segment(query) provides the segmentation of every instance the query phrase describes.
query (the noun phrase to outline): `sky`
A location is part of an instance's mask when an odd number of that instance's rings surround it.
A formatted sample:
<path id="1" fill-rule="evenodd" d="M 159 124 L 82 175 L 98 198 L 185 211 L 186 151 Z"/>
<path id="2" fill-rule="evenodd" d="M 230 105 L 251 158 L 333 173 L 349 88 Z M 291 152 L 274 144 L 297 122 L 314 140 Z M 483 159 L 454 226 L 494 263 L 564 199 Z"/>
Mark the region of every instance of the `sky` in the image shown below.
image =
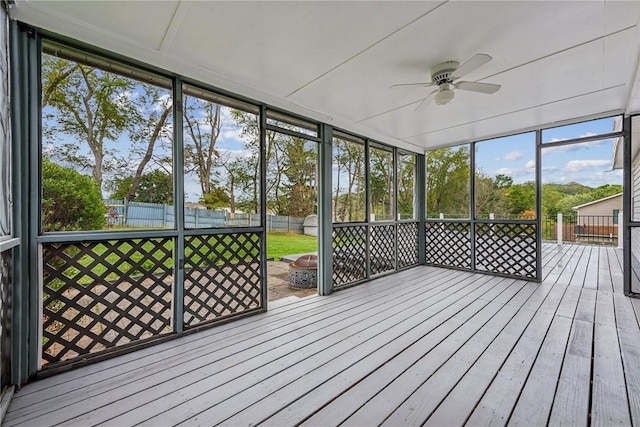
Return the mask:
<path id="1" fill-rule="evenodd" d="M 609 139 L 569 145 L 542 148 L 542 183 L 565 183 L 576 182 L 591 187 L 596 187 L 607 184 L 622 184 L 622 170 L 611 171 L 613 148 L 613 140 Z M 515 184 L 535 180 L 535 133 L 531 132 L 477 143 L 476 160 L 478 167 L 490 175 L 504 174 L 512 177 Z M 613 131 L 613 117 L 544 130 L 542 136 L 543 144 L 586 136 L 606 134 Z"/>

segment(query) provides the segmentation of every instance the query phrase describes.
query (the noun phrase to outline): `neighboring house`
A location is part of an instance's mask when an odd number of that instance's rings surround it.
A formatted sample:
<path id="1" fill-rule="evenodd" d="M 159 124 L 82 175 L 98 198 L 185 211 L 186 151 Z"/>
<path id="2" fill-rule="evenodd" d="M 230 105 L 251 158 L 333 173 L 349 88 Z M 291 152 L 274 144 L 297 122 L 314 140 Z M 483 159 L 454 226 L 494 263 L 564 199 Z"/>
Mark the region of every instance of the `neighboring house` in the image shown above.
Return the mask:
<path id="1" fill-rule="evenodd" d="M 576 211 L 578 217 L 595 216 L 608 216 L 612 217 L 612 223 L 617 225 L 618 219 L 618 214 L 622 209 L 622 201 L 623 193 L 621 193 L 610 196 L 577 206 L 571 208 Z"/>
<path id="2" fill-rule="evenodd" d="M 601 238 L 617 239 L 618 233 L 619 214 L 622 210 L 622 193 L 610 196 L 571 208 L 577 212 L 576 224 L 574 231 L 576 241 L 601 241 Z"/>

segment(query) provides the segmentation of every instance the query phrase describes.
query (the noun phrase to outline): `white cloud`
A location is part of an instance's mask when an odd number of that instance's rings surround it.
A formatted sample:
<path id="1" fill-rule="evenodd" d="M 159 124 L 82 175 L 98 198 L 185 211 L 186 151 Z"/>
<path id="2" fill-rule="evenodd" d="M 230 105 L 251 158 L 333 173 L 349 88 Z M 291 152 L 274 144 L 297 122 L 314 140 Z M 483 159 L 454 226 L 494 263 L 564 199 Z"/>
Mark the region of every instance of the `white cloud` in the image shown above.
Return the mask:
<path id="1" fill-rule="evenodd" d="M 517 160 L 523 157 L 523 153 L 519 151 L 514 151 L 507 153 L 504 157 L 505 161 L 506 160 L 512 161 Z"/>
<path id="2" fill-rule="evenodd" d="M 606 144 L 611 142 L 611 140 L 596 140 L 582 143 L 570 144 L 551 147 L 544 147 L 543 143 L 542 155 L 544 156 L 552 153 L 563 153 L 572 152 L 590 149 L 598 147 Z M 563 139 L 556 139 L 557 141 L 561 141 Z M 551 142 L 556 142 L 552 140 Z"/>
<path id="3" fill-rule="evenodd" d="M 530 160 L 526 162 L 525 167 L 525 168 L 530 169 L 531 169 L 535 168 L 535 162 L 534 160 Z"/>
<path id="4" fill-rule="evenodd" d="M 242 135 L 242 130 L 239 128 L 228 128 L 230 129 L 223 130 L 222 135 L 223 139 L 232 140 L 240 142 L 243 142 Z"/>
<path id="5" fill-rule="evenodd" d="M 498 161 L 514 161 L 519 159 L 523 157 L 523 153 L 520 151 L 513 151 L 506 154 L 502 157 L 496 157 L 495 160 Z"/>
<path id="6" fill-rule="evenodd" d="M 522 168 L 500 168 L 494 172 L 494 176 L 499 174 L 506 175 L 510 177 L 514 178 L 514 182 L 519 183 L 534 180 L 535 178 L 534 172 L 530 169 Z"/>
<path id="7" fill-rule="evenodd" d="M 234 149 L 219 148 L 218 151 L 222 157 L 233 159 L 248 159 L 254 157 L 255 152 L 250 150 Z"/>
<path id="8" fill-rule="evenodd" d="M 582 171 L 586 169 L 599 169 L 604 168 L 611 165 L 611 160 L 601 160 L 572 160 L 567 163 L 565 169 L 570 172 L 578 172 Z"/>
<path id="9" fill-rule="evenodd" d="M 574 171 L 569 171 L 565 168 L 559 168 L 555 167 L 543 168 L 543 183 L 561 183 L 576 182 L 593 188 L 608 184 L 622 184 L 622 170 L 617 170 L 611 171 L 605 170 L 601 166 L 593 168 L 585 168 Z"/>

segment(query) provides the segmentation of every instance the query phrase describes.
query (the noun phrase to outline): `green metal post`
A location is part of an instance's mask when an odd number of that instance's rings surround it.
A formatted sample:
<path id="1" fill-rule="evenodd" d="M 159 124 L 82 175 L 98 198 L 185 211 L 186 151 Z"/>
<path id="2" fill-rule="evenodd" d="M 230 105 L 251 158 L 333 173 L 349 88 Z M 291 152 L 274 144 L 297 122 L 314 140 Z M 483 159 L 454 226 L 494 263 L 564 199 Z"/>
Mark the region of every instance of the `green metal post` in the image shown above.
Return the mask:
<path id="1" fill-rule="evenodd" d="M 425 207 L 426 193 L 426 181 L 425 154 L 416 154 L 416 168 L 415 172 L 416 180 L 416 191 L 413 193 L 416 194 L 416 214 L 419 221 L 418 238 L 418 260 L 419 264 L 424 264 L 426 261 L 426 211 Z"/>
<path id="2" fill-rule="evenodd" d="M 632 253 L 631 242 L 632 222 L 635 222 L 635 214 L 632 202 L 632 196 L 634 192 L 632 173 L 632 155 L 633 151 L 632 142 L 632 132 L 636 129 L 632 129 L 632 117 L 625 117 L 622 124 L 623 136 L 623 224 L 618 224 L 618 227 L 623 227 L 623 289 L 626 296 L 639 297 L 632 287 Z"/>
<path id="3" fill-rule="evenodd" d="M 29 280 L 28 259 L 28 222 L 25 217 L 28 210 L 28 177 L 26 165 L 25 144 L 28 130 L 27 121 L 26 97 L 27 87 L 19 76 L 26 75 L 27 62 L 25 53 L 26 37 L 21 31 L 15 21 L 10 21 L 10 47 L 11 67 L 10 71 L 12 114 L 12 174 L 14 201 L 13 209 L 14 229 L 15 236 L 21 240 L 21 244 L 13 250 L 13 264 L 14 268 L 12 280 L 11 359 L 11 381 L 15 384 L 21 384 L 26 382 L 29 376 L 28 369 L 29 302 L 28 295 Z"/>
<path id="4" fill-rule="evenodd" d="M 39 90 L 40 57 L 37 36 L 33 28 L 12 21 L 10 30 L 11 48 L 11 79 L 13 171 L 14 211 L 14 231 L 21 243 L 14 251 L 14 264 L 15 268 L 12 284 L 12 383 L 23 384 L 39 368 L 40 330 L 40 293 L 38 275 L 39 250 L 36 239 L 39 228 L 39 121 L 40 113 Z"/>
<path id="5" fill-rule="evenodd" d="M 41 184 L 40 169 L 41 160 L 40 145 L 40 117 L 41 113 L 40 96 L 40 90 L 41 50 L 40 39 L 34 29 L 27 29 L 29 105 L 28 119 L 29 132 L 28 149 L 30 207 L 29 212 L 29 295 L 30 303 L 29 318 L 30 330 L 28 343 L 29 347 L 29 374 L 35 374 L 40 367 L 40 350 L 42 333 L 41 329 L 42 325 L 42 292 L 40 288 L 40 265 L 42 252 L 36 240 L 40 230 L 40 214 L 41 210 L 40 201 Z"/>
<path id="6" fill-rule="evenodd" d="M 173 317 L 174 331 L 179 334 L 183 332 L 184 322 L 184 244 L 185 237 L 184 230 L 184 188 L 183 125 L 182 119 L 183 113 L 183 106 L 182 83 L 181 78 L 175 78 L 173 90 L 173 135 L 174 139 L 173 150 L 174 168 L 173 166 L 174 184 L 174 226 L 177 231 L 177 235 L 175 244 L 174 265 L 174 304 Z"/>
<path id="7" fill-rule="evenodd" d="M 535 179 L 536 185 L 536 262 L 536 281 L 541 282 L 543 278 L 542 275 L 542 200 L 542 164 L 541 166 L 542 158 L 542 131 L 537 129 L 536 134 L 536 175 Z"/>
<path id="8" fill-rule="evenodd" d="M 267 108 L 263 104 L 260 108 L 260 155 L 259 159 L 260 163 L 260 225 L 262 230 L 262 236 L 260 240 L 260 268 L 262 281 L 261 303 L 263 310 L 267 311 L 268 307 L 267 266 L 267 184 L 266 180 L 267 172 Z"/>
<path id="9" fill-rule="evenodd" d="M 322 124 L 320 128 L 321 142 L 319 145 L 319 175 L 318 208 L 318 237 L 319 243 L 318 278 L 318 291 L 319 295 L 328 295 L 332 292 L 333 262 L 332 237 L 333 224 L 332 219 L 332 146 L 333 130 L 330 125 Z"/>

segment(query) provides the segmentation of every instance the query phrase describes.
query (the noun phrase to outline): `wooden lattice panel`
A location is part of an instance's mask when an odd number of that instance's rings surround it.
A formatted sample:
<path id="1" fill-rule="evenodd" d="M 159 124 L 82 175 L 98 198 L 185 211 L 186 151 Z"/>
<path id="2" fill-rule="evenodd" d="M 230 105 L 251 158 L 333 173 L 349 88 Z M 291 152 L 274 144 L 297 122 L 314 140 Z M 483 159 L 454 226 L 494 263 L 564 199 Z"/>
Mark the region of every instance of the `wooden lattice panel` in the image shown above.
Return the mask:
<path id="1" fill-rule="evenodd" d="M 260 236 L 256 233 L 235 233 L 229 234 L 185 236 L 184 305 L 184 323 L 186 328 L 222 319 L 226 317 L 261 307 L 262 283 L 260 264 Z"/>
<path id="2" fill-rule="evenodd" d="M 476 266 L 477 270 L 535 279 L 537 275 L 537 261 L 536 224 L 497 224 L 477 223 L 476 228 Z"/>
<path id="3" fill-rule="evenodd" d="M 395 225 L 375 225 L 370 227 L 370 269 L 371 275 L 374 275 L 395 270 Z"/>
<path id="4" fill-rule="evenodd" d="M 418 223 L 399 223 L 397 229 L 398 267 L 399 269 L 418 264 L 419 260 L 418 255 L 419 250 L 418 235 Z"/>
<path id="5" fill-rule="evenodd" d="M 155 238 L 151 239 L 132 239 L 43 245 L 43 336 L 42 363 L 49 366 L 53 364 L 158 335 L 171 332 L 172 290 L 173 276 L 173 238 Z"/>
<path id="6" fill-rule="evenodd" d="M 366 225 L 358 225 L 360 226 L 338 227 L 334 227 L 332 235 L 333 257 L 333 286 L 337 287 L 349 284 L 366 278 Z"/>
<path id="7" fill-rule="evenodd" d="M 426 264 L 438 266 L 463 268 L 466 269 L 471 269 L 471 248 L 470 223 L 466 222 L 428 222 L 426 225 Z"/>

